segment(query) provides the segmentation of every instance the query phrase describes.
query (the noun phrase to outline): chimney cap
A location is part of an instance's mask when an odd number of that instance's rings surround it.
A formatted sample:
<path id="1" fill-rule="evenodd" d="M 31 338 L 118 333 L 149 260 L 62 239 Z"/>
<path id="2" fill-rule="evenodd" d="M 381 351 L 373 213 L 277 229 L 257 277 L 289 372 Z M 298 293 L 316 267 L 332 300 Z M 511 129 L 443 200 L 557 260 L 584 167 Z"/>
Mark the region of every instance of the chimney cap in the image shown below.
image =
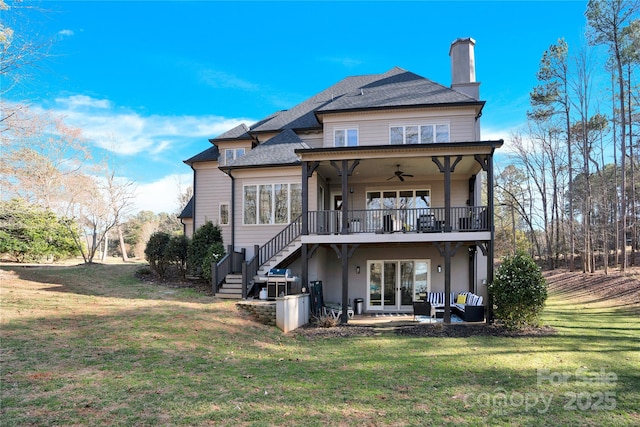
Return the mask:
<path id="1" fill-rule="evenodd" d="M 476 42 L 474 38 L 469 37 L 465 37 L 467 38 L 458 38 L 451 43 L 450 47 L 449 56 L 451 56 L 452 51 L 455 45 L 464 43 L 466 44 L 470 44 L 471 46 L 475 46 Z"/>

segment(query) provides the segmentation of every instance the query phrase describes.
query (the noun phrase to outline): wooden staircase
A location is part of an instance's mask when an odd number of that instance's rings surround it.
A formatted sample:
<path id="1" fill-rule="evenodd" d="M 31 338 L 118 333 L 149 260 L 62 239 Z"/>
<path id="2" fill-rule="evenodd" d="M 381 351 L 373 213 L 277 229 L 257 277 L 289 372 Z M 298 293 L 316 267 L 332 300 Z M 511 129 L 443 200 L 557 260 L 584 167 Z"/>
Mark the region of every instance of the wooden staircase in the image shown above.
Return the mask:
<path id="1" fill-rule="evenodd" d="M 228 299 L 242 299 L 242 274 L 227 274 L 223 282 L 220 286 L 215 296 L 219 298 Z"/>

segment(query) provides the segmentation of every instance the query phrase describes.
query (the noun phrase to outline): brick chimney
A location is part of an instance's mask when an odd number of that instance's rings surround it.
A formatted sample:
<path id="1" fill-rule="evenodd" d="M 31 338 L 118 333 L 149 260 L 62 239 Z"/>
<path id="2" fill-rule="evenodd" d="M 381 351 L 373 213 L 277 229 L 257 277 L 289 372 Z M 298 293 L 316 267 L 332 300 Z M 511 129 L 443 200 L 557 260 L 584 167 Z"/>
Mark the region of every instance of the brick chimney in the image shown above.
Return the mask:
<path id="1" fill-rule="evenodd" d="M 479 100 L 479 87 L 480 83 L 476 82 L 475 69 L 475 61 L 474 52 L 475 40 L 472 38 L 460 38 L 452 42 L 450 49 L 449 55 L 451 59 L 451 67 L 452 79 L 451 88 Z"/>

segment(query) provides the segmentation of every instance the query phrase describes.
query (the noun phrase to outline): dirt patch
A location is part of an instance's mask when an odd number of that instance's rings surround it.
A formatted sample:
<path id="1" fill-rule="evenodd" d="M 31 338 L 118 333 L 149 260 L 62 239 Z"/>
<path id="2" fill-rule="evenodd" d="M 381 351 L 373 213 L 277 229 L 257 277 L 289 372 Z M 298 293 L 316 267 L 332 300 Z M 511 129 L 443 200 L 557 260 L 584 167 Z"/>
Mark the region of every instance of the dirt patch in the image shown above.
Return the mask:
<path id="1" fill-rule="evenodd" d="M 204 295 L 210 296 L 213 295 L 210 283 L 202 278 L 190 277 L 183 279 L 177 274 L 168 274 L 167 279 L 161 279 L 147 266 L 140 268 L 135 272 L 135 277 L 142 282 L 147 284 L 176 289 L 192 289 Z"/>
<path id="2" fill-rule="evenodd" d="M 309 338 L 322 338 L 368 336 L 374 336 L 390 330 L 399 335 L 421 337 L 442 337 L 463 338 L 477 336 L 522 337 L 549 336 L 556 333 L 555 329 L 547 326 L 538 328 L 531 327 L 515 331 L 509 330 L 499 325 L 482 323 L 468 324 L 439 324 L 432 324 L 402 325 L 396 326 L 359 326 L 343 325 L 327 328 L 323 328 L 309 325 L 295 330 L 295 334 Z"/>

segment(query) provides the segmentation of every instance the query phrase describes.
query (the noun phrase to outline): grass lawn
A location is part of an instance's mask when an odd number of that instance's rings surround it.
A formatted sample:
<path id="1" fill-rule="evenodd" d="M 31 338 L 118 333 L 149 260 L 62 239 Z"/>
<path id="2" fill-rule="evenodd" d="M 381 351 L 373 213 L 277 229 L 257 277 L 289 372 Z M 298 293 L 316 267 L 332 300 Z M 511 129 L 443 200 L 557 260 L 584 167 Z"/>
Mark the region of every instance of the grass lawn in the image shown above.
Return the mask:
<path id="1" fill-rule="evenodd" d="M 1 382 L 0 425 L 67 425 L 154 426 L 161 425 L 285 425 L 334 426 L 473 425 L 634 426 L 640 423 L 640 302 L 610 299 L 573 289 L 552 292 L 544 314 L 544 323 L 557 329 L 556 335 L 533 337 L 504 337 L 440 338 L 401 336 L 386 328 L 374 336 L 311 338 L 255 323 L 238 312 L 233 302 L 223 302 L 187 289 L 167 288 L 138 282 L 133 276 L 138 264 L 32 268 L 0 267 Z"/>

